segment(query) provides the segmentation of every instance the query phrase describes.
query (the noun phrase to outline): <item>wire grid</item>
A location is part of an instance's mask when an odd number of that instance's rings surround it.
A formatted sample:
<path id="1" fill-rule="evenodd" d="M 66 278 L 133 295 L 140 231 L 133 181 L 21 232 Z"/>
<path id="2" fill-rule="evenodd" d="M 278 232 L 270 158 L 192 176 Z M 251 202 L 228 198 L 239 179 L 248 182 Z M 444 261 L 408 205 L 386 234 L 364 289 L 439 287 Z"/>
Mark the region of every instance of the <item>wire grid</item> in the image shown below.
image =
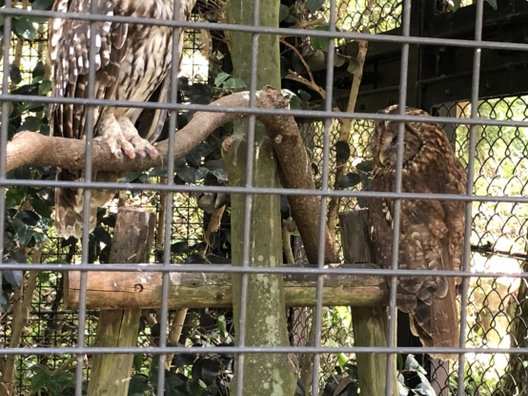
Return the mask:
<path id="1" fill-rule="evenodd" d="M 481 127 L 482 133 L 476 132 L 477 153 L 485 156 L 475 157 L 476 169 L 497 168 L 514 168 L 509 177 L 512 181 L 501 187 L 498 177 L 490 178 L 488 173 L 475 174 L 475 188 L 486 188 L 486 182 L 490 183 L 485 193 L 493 195 L 502 193 L 508 195 L 523 195 L 525 183 L 516 174 L 520 175 L 525 168 L 526 146 L 523 146 L 524 130 L 516 127 L 513 132 L 500 128 L 498 133 L 486 125 Z M 470 303 L 468 317 L 468 329 L 471 342 L 477 347 L 497 345 L 503 347 L 507 337 L 501 336 L 501 330 L 513 326 L 514 321 L 508 322 L 507 310 L 519 298 L 518 287 L 509 282 L 505 288 L 503 279 L 490 280 L 482 277 L 473 281 L 470 293 Z M 497 249 L 508 254 L 523 255 L 525 246 L 522 232 L 515 232 L 517 226 L 519 230 L 525 230 L 525 221 L 523 217 L 523 208 L 520 203 L 507 203 L 479 202 L 474 204 L 475 222 L 479 225 L 473 235 L 472 245 L 477 234 L 476 244 L 480 246 L 490 243 L 493 250 Z M 485 364 L 476 359 L 474 364 L 469 357 L 467 363 L 471 376 L 486 380 L 480 388 L 475 389 L 476 394 L 486 394 L 494 389 L 486 383 L 501 379 L 503 375 L 495 366 L 499 365 L 499 354 L 482 354 L 489 357 Z M 525 100 L 521 98 L 482 102 L 479 108 L 482 116 L 490 115 L 490 119 L 498 119 L 496 109 L 500 107 L 500 101 L 507 104 L 506 118 L 511 119 L 519 113 L 512 110 L 514 106 L 523 106 Z M 509 163 L 488 164 L 485 162 L 502 157 L 496 151 L 498 146 L 503 146 L 503 152 Z M 468 131 L 462 127 L 457 145 L 464 147 L 467 143 Z M 356 157 L 365 155 L 362 137 L 361 143 L 353 146 L 357 152 Z M 497 270 L 492 266 L 505 264 L 493 264 L 489 257 L 481 270 Z M 510 141 L 519 141 L 520 148 L 516 148 L 516 155 L 511 156 L 512 150 Z M 481 337 L 483 342 L 471 341 L 471 335 Z M 465 112 L 457 113 L 457 116 L 469 115 L 467 103 Z M 93 327 L 87 326 L 87 334 L 93 334 Z M 523 346 L 522 340 L 515 340 L 516 345 Z M 42 295 L 55 293 L 42 290 Z M 349 344 L 347 342 L 339 342 L 340 346 Z M 524 304 L 524 300 L 519 300 L 518 305 Z M 185 226 L 176 229 L 181 232 Z M 512 236 L 519 237 L 512 242 Z M 189 238 L 195 234 L 191 233 L 187 234 Z M 319 156 L 323 151 L 319 147 Z M 486 218 L 487 213 L 494 214 Z M 517 316 L 521 322 L 523 316 Z M 91 344 L 88 338 L 86 344 Z"/>

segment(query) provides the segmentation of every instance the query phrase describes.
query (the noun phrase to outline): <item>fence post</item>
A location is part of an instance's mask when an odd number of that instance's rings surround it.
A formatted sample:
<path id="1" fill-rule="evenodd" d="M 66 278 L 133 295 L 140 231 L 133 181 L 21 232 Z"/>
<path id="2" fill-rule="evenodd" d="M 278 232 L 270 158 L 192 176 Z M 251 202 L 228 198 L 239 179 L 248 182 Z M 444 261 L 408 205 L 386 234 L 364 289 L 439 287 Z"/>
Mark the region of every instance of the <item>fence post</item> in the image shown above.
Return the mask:
<path id="1" fill-rule="evenodd" d="M 120 208 L 117 215 L 115 231 L 110 254 L 110 262 L 117 263 L 141 263 L 148 262 L 154 233 L 155 217 L 154 213 L 132 208 Z M 98 354 L 93 357 L 92 367 L 88 389 L 88 396 L 104 395 L 125 396 L 128 392 L 134 356 L 133 354 Z M 136 346 L 138 334 L 141 308 L 109 310 L 100 311 L 97 331 L 96 346 L 113 347 Z M 107 276 L 113 276 L 110 272 Z"/>
<path id="2" fill-rule="evenodd" d="M 373 257 L 367 222 L 368 209 L 339 213 L 340 227 L 344 257 L 347 262 L 361 265 L 370 266 L 373 261 Z M 352 323 L 354 334 L 354 346 L 387 346 L 388 325 L 386 307 L 351 307 Z M 394 377 L 393 385 L 396 390 L 395 381 L 396 377 L 395 373 L 387 373 L 383 376 L 387 369 L 387 354 L 379 353 L 356 353 L 359 383 L 361 394 L 370 395 L 385 395 L 386 380 L 390 374 Z"/>

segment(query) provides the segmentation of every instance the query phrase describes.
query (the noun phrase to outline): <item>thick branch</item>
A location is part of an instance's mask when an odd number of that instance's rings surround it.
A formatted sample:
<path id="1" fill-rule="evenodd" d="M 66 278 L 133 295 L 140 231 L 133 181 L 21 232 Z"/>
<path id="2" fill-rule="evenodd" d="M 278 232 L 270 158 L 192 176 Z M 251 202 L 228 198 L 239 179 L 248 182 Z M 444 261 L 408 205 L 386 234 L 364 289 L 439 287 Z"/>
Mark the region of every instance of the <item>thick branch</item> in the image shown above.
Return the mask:
<path id="1" fill-rule="evenodd" d="M 7 145 L 6 167 L 7 171 L 26 165 L 54 166 L 70 169 L 83 169 L 85 142 L 81 140 L 44 136 L 34 132 L 20 132 Z M 285 188 L 315 189 L 312 172 L 303 142 L 296 123 L 292 116 L 257 115 L 257 119 L 264 123 L 271 138 L 279 163 Z M 228 122 L 241 117 L 240 114 L 215 112 L 197 112 L 188 124 L 175 135 L 174 144 L 175 159 L 183 157 L 217 128 Z M 310 263 L 317 263 L 319 235 L 318 228 L 320 213 L 320 198 L 315 196 L 290 196 L 289 200 L 294 219 L 301 234 Z M 93 146 L 93 170 L 118 171 L 143 170 L 162 165 L 168 153 L 168 141 L 159 142 L 155 145 L 162 157 L 157 159 L 147 158 L 116 158 L 101 140 L 95 139 Z M 257 106 L 261 108 L 274 109 L 286 109 L 289 101 L 278 91 L 268 87 L 260 91 L 257 96 Z M 212 103 L 212 107 L 222 108 L 247 107 L 249 96 L 247 92 L 241 92 L 224 97 Z M 325 263 L 338 263 L 339 259 L 330 235 L 327 230 L 325 249 Z"/>
<path id="2" fill-rule="evenodd" d="M 284 187 L 289 188 L 316 190 L 311 167 L 302 138 L 294 118 L 289 116 L 263 116 L 258 119 L 265 124 L 278 160 L 283 178 Z M 292 214 L 301 235 L 309 262 L 313 264 L 317 263 L 318 259 L 319 233 L 319 225 L 321 202 L 320 198 L 316 196 L 287 196 L 292 210 Z M 325 252 L 324 259 L 325 263 L 335 263 L 340 262 L 333 240 L 326 227 L 325 244 Z M 271 105 L 286 108 L 288 104 L 287 100 L 275 91 L 271 91 L 270 95 L 262 96 L 259 101 L 266 107 Z M 269 100 L 269 104 L 264 104 Z"/>
<path id="3" fill-rule="evenodd" d="M 6 158 L 6 168 L 8 172 L 19 167 L 32 165 L 43 166 L 51 166 L 69 169 L 84 169 L 85 141 L 81 140 L 51 136 L 45 136 L 38 133 L 25 131 L 17 134 L 7 145 Z M 213 131 L 227 122 L 240 118 L 240 114 L 215 112 L 197 112 L 188 124 L 177 133 L 174 140 L 175 159 L 183 157 L 196 146 L 206 139 Z M 95 139 L 93 143 L 93 169 L 104 171 L 121 171 L 144 170 L 161 165 L 166 162 L 168 151 L 168 140 L 159 142 L 155 145 L 160 154 L 160 158 L 118 158 L 111 154 L 110 148 L 99 139 Z M 211 107 L 219 108 L 248 107 L 248 93 L 241 92 L 226 96 L 212 103 Z M 258 106 L 263 107 L 258 101 Z M 267 95 L 267 91 L 262 94 Z"/>

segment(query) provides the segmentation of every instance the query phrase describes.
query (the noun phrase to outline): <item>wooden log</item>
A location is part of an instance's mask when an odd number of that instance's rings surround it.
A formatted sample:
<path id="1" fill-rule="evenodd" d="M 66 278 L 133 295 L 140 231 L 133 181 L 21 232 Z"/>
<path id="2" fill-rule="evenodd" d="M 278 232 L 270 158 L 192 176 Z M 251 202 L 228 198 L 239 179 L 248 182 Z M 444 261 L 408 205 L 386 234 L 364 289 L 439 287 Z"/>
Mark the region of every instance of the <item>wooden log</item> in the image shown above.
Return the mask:
<path id="1" fill-rule="evenodd" d="M 153 213 L 132 208 L 120 208 L 117 215 L 115 231 L 110 254 L 110 262 L 118 263 L 123 262 L 141 263 L 147 261 L 149 257 L 154 233 L 155 217 Z M 134 354 L 100 354 L 93 357 L 91 374 L 88 389 L 88 396 L 107 395 L 127 395 L 132 369 Z M 96 346 L 114 347 L 135 346 L 137 341 L 141 311 L 140 307 L 125 307 L 128 309 L 119 309 L 105 310 L 100 313 L 97 331 Z M 73 306 L 78 306 L 78 302 Z"/>
<path id="2" fill-rule="evenodd" d="M 343 248 L 345 260 L 351 263 L 357 263 L 367 267 L 372 267 L 373 257 L 367 222 L 368 218 L 368 210 L 364 209 L 339 214 Z M 367 307 L 353 307 L 351 311 L 355 346 L 387 346 L 388 325 L 386 307 L 374 306 Z M 368 395 L 385 395 L 386 380 L 387 376 L 381 375 L 387 370 L 387 355 L 378 353 L 356 353 L 358 372 L 358 377 L 361 393 Z M 395 383 L 396 376 L 393 372 L 393 386 L 396 390 Z"/>
<path id="3" fill-rule="evenodd" d="M 87 288 L 87 309 L 142 308 L 160 308 L 161 272 L 114 272 L 90 271 L 88 275 Z M 170 274 L 169 299 L 169 308 L 177 308 L 232 307 L 231 275 L 220 273 L 187 273 L 175 272 Z M 387 287 L 385 279 L 379 276 L 333 275 L 329 274 L 324 276 L 324 289 L 323 304 L 329 306 L 358 306 L 387 305 Z M 301 274 L 289 274 L 284 277 L 286 306 L 315 306 L 317 277 L 313 275 Z M 80 272 L 69 271 L 69 287 L 66 291 L 66 302 L 69 307 L 77 307 L 79 302 Z"/>

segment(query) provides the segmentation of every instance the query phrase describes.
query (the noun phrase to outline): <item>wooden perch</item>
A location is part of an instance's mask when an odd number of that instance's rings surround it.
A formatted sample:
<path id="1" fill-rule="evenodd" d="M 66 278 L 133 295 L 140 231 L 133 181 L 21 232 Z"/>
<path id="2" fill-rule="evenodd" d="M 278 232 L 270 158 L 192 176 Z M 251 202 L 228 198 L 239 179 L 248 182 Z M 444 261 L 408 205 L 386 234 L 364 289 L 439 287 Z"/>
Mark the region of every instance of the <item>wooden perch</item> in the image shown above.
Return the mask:
<path id="1" fill-rule="evenodd" d="M 97 271 L 88 272 L 86 305 L 90 309 L 110 309 L 139 307 L 144 308 L 159 308 L 161 303 L 161 282 L 162 274 L 158 272 L 107 272 Z M 231 275 L 219 273 L 170 273 L 169 308 L 228 307 L 232 306 Z M 374 276 L 344 275 L 334 276 L 324 274 L 324 289 L 323 304 L 330 306 L 360 306 L 385 305 L 387 297 L 386 282 L 383 277 Z M 316 302 L 317 275 L 289 274 L 284 279 L 286 306 L 313 306 Z M 77 308 L 79 303 L 80 272 L 69 272 L 68 288 L 65 292 L 65 300 L 69 308 Z"/>

